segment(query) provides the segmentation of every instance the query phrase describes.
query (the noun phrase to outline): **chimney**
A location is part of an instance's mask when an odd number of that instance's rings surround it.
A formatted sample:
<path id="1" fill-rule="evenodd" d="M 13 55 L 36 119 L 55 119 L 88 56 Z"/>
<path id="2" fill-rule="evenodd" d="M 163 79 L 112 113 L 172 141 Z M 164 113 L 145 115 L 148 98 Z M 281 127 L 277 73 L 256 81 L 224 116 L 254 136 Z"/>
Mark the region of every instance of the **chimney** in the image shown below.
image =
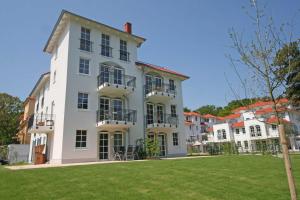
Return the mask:
<path id="1" fill-rule="evenodd" d="M 127 21 L 124 25 L 124 31 L 130 34 L 132 34 L 132 24 L 128 22 Z"/>

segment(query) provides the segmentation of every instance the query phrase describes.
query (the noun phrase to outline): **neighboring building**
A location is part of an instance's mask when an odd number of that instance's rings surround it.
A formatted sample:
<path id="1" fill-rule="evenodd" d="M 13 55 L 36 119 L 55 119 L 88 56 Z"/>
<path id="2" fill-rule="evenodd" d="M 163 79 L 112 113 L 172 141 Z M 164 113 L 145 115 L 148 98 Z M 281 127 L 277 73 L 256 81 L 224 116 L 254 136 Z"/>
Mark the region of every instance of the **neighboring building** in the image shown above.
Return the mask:
<path id="1" fill-rule="evenodd" d="M 279 136 L 277 123 L 277 119 L 274 114 L 271 101 L 265 102 L 260 101 L 246 107 L 242 107 L 235 109 L 233 114 L 219 119 L 223 119 L 212 126 L 214 131 L 209 134 L 210 142 L 216 143 L 233 142 L 235 143 L 241 152 L 250 151 L 255 151 L 260 150 L 264 146 L 274 151 L 278 149 L 279 145 Z M 293 134 L 289 135 L 289 139 L 290 149 L 293 150 L 300 149 L 300 112 L 292 108 L 288 103 L 288 99 L 280 99 L 277 105 L 283 123 L 287 124 Z"/>
<path id="2" fill-rule="evenodd" d="M 187 144 L 192 144 L 196 142 L 196 141 L 201 142 L 202 140 L 202 136 L 203 130 L 201 130 L 201 117 L 199 113 L 195 112 L 184 112 L 185 122 L 185 126 L 186 140 Z"/>
<path id="3" fill-rule="evenodd" d="M 17 141 L 21 144 L 30 144 L 30 135 L 28 132 L 28 121 L 30 117 L 34 112 L 35 99 L 31 97 L 28 97 L 23 104 L 24 110 L 23 114 L 20 117 L 20 121 L 17 136 L 16 134 Z"/>
<path id="4" fill-rule="evenodd" d="M 35 97 L 35 111 L 31 125 L 31 149 L 29 161 L 33 160 L 34 154 L 33 150 L 36 145 L 45 144 L 46 148 L 44 153 L 50 163 L 64 163 L 106 160 L 112 160 L 114 156 L 114 149 L 121 146 L 136 145 L 136 140 L 148 138 L 158 140 L 160 149 L 160 156 L 175 156 L 186 155 L 186 148 L 183 110 L 182 87 L 181 83 L 189 77 L 165 68 L 137 61 L 137 49 L 146 39 L 132 34 L 132 28 L 130 23 L 126 23 L 123 31 L 108 26 L 90 19 L 63 10 L 49 38 L 44 50 L 51 55 L 50 72 L 42 75 L 29 96 Z"/>

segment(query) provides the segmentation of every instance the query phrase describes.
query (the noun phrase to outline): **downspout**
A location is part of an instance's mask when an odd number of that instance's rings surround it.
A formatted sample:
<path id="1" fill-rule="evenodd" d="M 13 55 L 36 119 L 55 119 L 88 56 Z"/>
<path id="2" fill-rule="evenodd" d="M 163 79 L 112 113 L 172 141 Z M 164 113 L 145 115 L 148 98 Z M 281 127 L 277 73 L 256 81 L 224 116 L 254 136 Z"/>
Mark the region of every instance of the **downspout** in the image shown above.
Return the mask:
<path id="1" fill-rule="evenodd" d="M 145 87 L 144 89 L 145 85 L 145 81 L 144 83 L 145 79 L 144 81 L 145 74 L 144 67 L 142 67 L 142 77 L 141 75 L 142 81 L 142 93 L 143 97 L 142 95 L 143 103 L 142 109 L 143 117 L 142 115 L 143 121 L 143 128 L 144 132 L 143 137 L 144 142 L 145 142 L 146 136 L 146 127 L 145 112 Z"/>

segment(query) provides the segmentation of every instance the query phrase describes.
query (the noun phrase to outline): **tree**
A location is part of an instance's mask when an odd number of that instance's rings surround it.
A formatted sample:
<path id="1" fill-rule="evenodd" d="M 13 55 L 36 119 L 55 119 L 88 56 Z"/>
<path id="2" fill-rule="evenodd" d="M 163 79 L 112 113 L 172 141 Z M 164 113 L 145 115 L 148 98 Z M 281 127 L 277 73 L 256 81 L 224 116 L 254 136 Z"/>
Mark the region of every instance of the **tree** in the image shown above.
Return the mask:
<path id="1" fill-rule="evenodd" d="M 279 125 L 279 132 L 283 155 L 289 187 L 292 200 L 296 200 L 297 198 L 295 186 L 290 159 L 288 153 L 288 148 L 283 125 L 281 123 L 280 117 L 277 106 L 278 102 L 278 97 L 283 93 L 284 82 L 282 78 L 278 77 L 277 70 L 274 69 L 273 62 L 279 49 L 283 47 L 285 36 L 288 35 L 290 40 L 292 37 L 292 32 L 287 34 L 284 29 L 284 27 L 276 28 L 272 18 L 267 18 L 267 14 L 261 9 L 256 0 L 251 0 L 251 9 L 247 13 L 252 22 L 253 26 L 247 26 L 251 28 L 246 34 L 253 38 L 246 37 L 250 40 L 245 41 L 242 33 L 238 33 L 233 28 L 230 32 L 230 36 L 233 44 L 232 48 L 237 51 L 238 58 L 234 59 L 232 56 L 228 56 L 232 65 L 234 68 L 237 75 L 240 80 L 245 92 L 245 96 L 249 94 L 248 89 L 248 83 L 250 82 L 252 87 L 251 93 L 257 93 L 258 92 L 262 95 L 268 96 L 273 103 L 273 109 L 276 116 L 277 122 Z M 244 66 L 251 74 L 251 81 L 243 80 L 239 68 L 239 67 Z"/>
<path id="2" fill-rule="evenodd" d="M 4 93 L 0 93 L 0 145 L 4 145 L 9 144 L 13 142 L 13 138 L 15 135 L 17 131 L 19 123 L 19 117 L 23 110 L 22 109 L 22 102 L 18 97 L 14 97 L 8 94 Z"/>
<path id="3" fill-rule="evenodd" d="M 292 104 L 296 106 L 300 106 L 300 51 L 299 47 L 300 39 L 299 41 L 295 41 L 284 45 L 277 53 L 273 63 L 273 67 L 274 67 L 279 78 L 283 80 L 285 82 L 286 88 L 285 93 L 286 97 L 290 100 Z"/>
<path id="4" fill-rule="evenodd" d="M 221 107 L 217 107 L 214 105 L 204 105 L 206 106 L 202 106 L 195 110 L 197 112 L 198 112 L 203 115 L 208 114 L 214 115 L 218 115 L 219 111 L 223 108 Z"/>
<path id="5" fill-rule="evenodd" d="M 185 107 L 184 108 L 184 112 L 191 112 L 191 110 L 189 108 Z"/>

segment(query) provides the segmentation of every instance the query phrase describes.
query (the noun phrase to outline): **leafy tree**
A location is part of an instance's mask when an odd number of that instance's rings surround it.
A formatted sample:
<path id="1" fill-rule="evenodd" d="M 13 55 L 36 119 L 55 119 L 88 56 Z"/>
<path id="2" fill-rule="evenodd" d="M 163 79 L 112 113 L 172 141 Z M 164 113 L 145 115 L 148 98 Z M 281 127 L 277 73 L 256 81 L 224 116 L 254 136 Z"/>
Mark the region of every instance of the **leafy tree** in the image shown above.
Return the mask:
<path id="1" fill-rule="evenodd" d="M 286 87 L 285 94 L 288 99 L 295 105 L 300 105 L 300 55 L 299 42 L 297 41 L 286 44 L 277 52 L 273 65 L 276 71 L 279 78 L 285 83 Z"/>
<path id="2" fill-rule="evenodd" d="M 4 145 L 9 144 L 13 142 L 13 137 L 16 133 L 18 128 L 19 121 L 19 117 L 23 110 L 22 109 L 22 102 L 18 97 L 14 97 L 6 93 L 0 93 L 0 145 Z"/>
<path id="3" fill-rule="evenodd" d="M 214 105 L 204 105 L 206 106 L 202 106 L 195 110 L 196 112 L 200 112 L 199 113 L 204 115 L 205 114 L 218 115 L 218 114 L 220 111 L 221 109 L 222 111 L 222 107 L 217 107 Z"/>
<path id="4" fill-rule="evenodd" d="M 184 108 L 184 112 L 191 112 L 191 110 L 189 108 L 185 107 Z"/>

